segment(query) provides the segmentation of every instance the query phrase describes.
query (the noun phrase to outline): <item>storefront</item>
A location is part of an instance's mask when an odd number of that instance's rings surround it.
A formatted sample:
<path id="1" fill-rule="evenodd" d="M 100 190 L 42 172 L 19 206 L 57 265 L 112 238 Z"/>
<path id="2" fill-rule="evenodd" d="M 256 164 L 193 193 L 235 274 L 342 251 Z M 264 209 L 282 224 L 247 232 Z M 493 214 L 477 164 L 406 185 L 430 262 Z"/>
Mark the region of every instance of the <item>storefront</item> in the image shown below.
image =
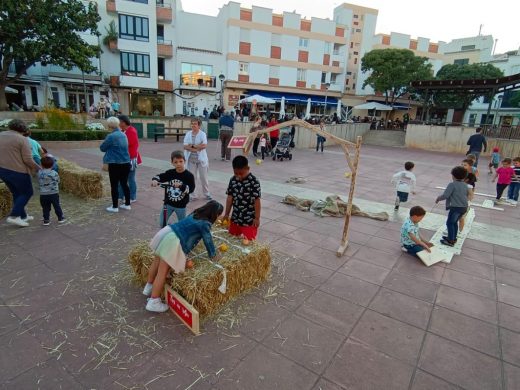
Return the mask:
<path id="1" fill-rule="evenodd" d="M 165 116 L 165 96 L 152 90 L 135 89 L 129 93 L 130 111 L 132 116 Z"/>
<path id="2" fill-rule="evenodd" d="M 64 85 L 66 96 L 66 106 L 70 111 L 77 112 L 85 112 L 94 102 L 94 88 L 90 85 L 83 87 L 83 85 L 77 84 L 66 84 Z M 88 96 L 88 101 L 85 107 L 85 88 Z"/>

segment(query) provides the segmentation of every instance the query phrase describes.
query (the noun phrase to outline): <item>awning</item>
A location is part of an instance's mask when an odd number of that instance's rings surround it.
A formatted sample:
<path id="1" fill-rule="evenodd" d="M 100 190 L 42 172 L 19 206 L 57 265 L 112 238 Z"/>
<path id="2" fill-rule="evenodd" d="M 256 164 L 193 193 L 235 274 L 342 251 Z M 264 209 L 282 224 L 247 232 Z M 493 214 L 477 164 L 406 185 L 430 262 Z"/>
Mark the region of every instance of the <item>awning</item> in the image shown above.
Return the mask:
<path id="1" fill-rule="evenodd" d="M 71 78 L 53 77 L 49 77 L 48 80 L 51 81 L 64 83 L 77 84 L 83 84 L 83 79 Z M 84 84 L 94 85 L 101 85 L 103 84 L 101 80 L 94 80 L 85 78 Z"/>
<path id="2" fill-rule="evenodd" d="M 286 103 L 299 103 L 306 104 L 309 98 L 311 98 L 311 103 L 324 105 L 325 101 L 325 96 L 320 96 L 300 94 L 288 93 L 254 90 L 248 90 L 248 95 L 258 94 L 263 96 L 274 100 L 280 102 L 283 96 L 285 99 Z M 327 97 L 327 105 L 337 105 L 337 98 L 333 97 Z"/>
<path id="3" fill-rule="evenodd" d="M 393 108 L 395 110 L 408 110 L 409 108 L 408 104 L 400 103 L 394 103 Z M 385 102 L 384 101 L 370 100 L 370 102 L 375 102 L 383 104 L 385 104 Z M 388 105 L 390 105 L 389 103 Z"/>

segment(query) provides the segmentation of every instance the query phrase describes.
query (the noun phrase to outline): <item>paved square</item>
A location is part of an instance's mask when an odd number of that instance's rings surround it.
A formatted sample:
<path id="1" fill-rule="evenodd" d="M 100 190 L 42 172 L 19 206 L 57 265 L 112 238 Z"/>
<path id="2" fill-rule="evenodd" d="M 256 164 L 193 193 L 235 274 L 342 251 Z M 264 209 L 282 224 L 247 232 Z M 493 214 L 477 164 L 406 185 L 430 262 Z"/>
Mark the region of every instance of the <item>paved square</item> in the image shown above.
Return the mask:
<path id="1" fill-rule="evenodd" d="M 399 228 L 411 205 L 421 205 L 429 212 L 422 223 L 423 233 L 430 237 L 445 220 L 444 204 L 434 205 L 434 199 L 451 179 L 450 171 L 464 156 L 407 149 L 363 146 L 355 203 L 365 211 L 390 213 L 389 222 L 353 217 L 349 247 L 342 258 L 335 257 L 344 220 L 318 217 L 279 202 L 286 194 L 317 199 L 336 192 L 346 200 L 345 163 L 341 150 L 328 146 L 323 154 L 308 150 L 295 150 L 293 161 L 252 163 L 252 171 L 261 180 L 263 196 L 259 239 L 270 243 L 274 257 L 273 275 L 266 284 L 234 301 L 223 313 L 202 324 L 203 334 L 195 337 L 171 314 L 152 315 L 144 310 L 145 299 L 133 280 L 125 257 L 136 240 L 149 240 L 157 230 L 157 220 L 162 204 L 162 190 L 150 187 L 151 176 L 168 168 L 170 151 L 181 148 L 181 144 L 164 140 L 158 143 L 143 141 L 140 149 L 145 161 L 138 171 L 139 196 L 131 211 L 109 216 L 104 210 L 109 200 L 84 202 L 63 193 L 63 207 L 69 222 L 64 225 L 39 226 L 41 209 L 35 196 L 28 207 L 35 219 L 30 228 L 20 229 L 1 223 L 0 236 L 0 382 L 4 389 L 288 389 L 518 389 L 520 385 L 520 209 L 509 207 L 504 211 L 475 208 L 476 218 L 462 251 L 449 265 L 441 264 L 429 268 L 399 249 Z M 394 191 L 389 179 L 408 160 L 416 162 L 417 192 L 397 213 L 393 212 Z M 217 160 L 218 143 L 209 141 L 210 188 L 214 197 L 222 203 L 232 170 L 229 162 Z M 96 149 L 53 149 L 51 153 L 96 170 L 101 166 L 101 155 Z M 493 195 L 494 187 L 484 168 L 487 161 L 483 159 L 477 191 Z M 289 185 L 285 181 L 294 176 L 306 177 L 306 184 Z M 190 210 L 203 204 L 199 199 L 188 206 Z"/>

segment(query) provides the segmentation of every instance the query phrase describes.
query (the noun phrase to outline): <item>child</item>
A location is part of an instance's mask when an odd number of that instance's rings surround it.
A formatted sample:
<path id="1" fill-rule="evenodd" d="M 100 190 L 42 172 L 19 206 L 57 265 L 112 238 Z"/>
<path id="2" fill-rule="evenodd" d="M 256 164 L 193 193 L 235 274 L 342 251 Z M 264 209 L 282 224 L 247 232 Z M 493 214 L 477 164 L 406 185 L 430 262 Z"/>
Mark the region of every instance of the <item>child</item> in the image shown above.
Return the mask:
<path id="1" fill-rule="evenodd" d="M 446 209 L 449 211 L 446 223 L 448 235 L 441 238 L 441 243 L 448 246 L 454 246 L 457 240 L 458 226 L 459 219 L 466 213 L 468 205 L 468 194 L 469 192 L 467 184 L 463 181 L 467 176 L 467 172 L 465 168 L 461 166 L 456 166 L 451 171 L 453 182 L 449 183 L 443 194 L 437 197 L 435 204 L 442 200 L 446 200 Z"/>
<path id="2" fill-rule="evenodd" d="M 185 159 L 183 151 L 175 151 L 171 153 L 171 162 L 175 169 L 170 169 L 163 173 L 153 177 L 151 186 L 155 187 L 160 183 L 166 183 L 164 194 L 164 202 L 166 206 L 166 218 L 163 211 L 160 217 L 160 226 L 165 227 L 174 211 L 179 222 L 186 217 L 186 207 L 190 199 L 189 194 L 193 193 L 195 188 L 195 180 L 193 174 L 185 169 Z"/>
<path id="3" fill-rule="evenodd" d="M 471 174 L 472 179 L 470 179 L 471 181 L 471 186 L 474 190 L 475 187 L 475 183 L 477 182 L 477 177 L 478 169 L 473 165 L 475 161 L 469 158 L 465 158 L 467 159 L 462 160 L 462 165 L 468 174 L 469 175 Z"/>
<path id="4" fill-rule="evenodd" d="M 34 160 L 36 164 L 41 165 L 41 157 L 43 154 L 43 150 L 40 144 L 35 140 L 31 138 L 31 131 L 28 130 L 24 135 L 24 136 L 28 138 L 29 144 L 31 149 L 33 160 Z"/>
<path id="5" fill-rule="evenodd" d="M 233 209 L 229 229 L 229 234 L 237 236 L 242 236 L 248 240 L 252 240 L 256 239 L 258 227 L 260 223 L 261 201 L 260 203 L 261 193 L 260 184 L 256 177 L 251 174 L 247 158 L 240 155 L 233 159 L 232 164 L 234 175 L 230 180 L 226 193 L 227 197 L 224 219 L 228 219 L 232 208 Z"/>
<path id="6" fill-rule="evenodd" d="M 192 251 L 202 238 L 210 259 L 218 262 L 219 256 L 214 245 L 211 233 L 211 227 L 223 211 L 223 205 L 213 200 L 196 210 L 187 217 L 176 223 L 162 228 L 152 239 L 150 245 L 154 253 L 155 257 L 149 269 L 147 283 L 142 291 L 144 295 L 152 295 L 146 305 L 146 310 L 153 312 L 166 312 L 169 306 L 161 301 L 161 296 L 169 270 L 172 268 L 174 272 L 179 273 L 184 271 L 186 263 L 186 255 Z"/>
<path id="7" fill-rule="evenodd" d="M 489 172 L 487 173 L 491 174 L 493 173 L 492 168 L 497 169 L 500 161 L 499 147 L 494 147 L 491 156 L 490 155 Z"/>
<path id="8" fill-rule="evenodd" d="M 492 180 L 494 183 L 496 179 L 497 181 L 496 189 L 497 193 L 496 199 L 499 203 L 505 189 L 511 182 L 513 177 L 515 177 L 515 172 L 511 165 L 512 160 L 510 158 L 506 158 L 502 160 L 502 166 L 496 169 L 496 172 Z"/>
<path id="9" fill-rule="evenodd" d="M 43 154 L 42 158 L 43 157 L 47 156 L 53 159 L 53 165 L 52 169 L 58 173 L 59 173 L 59 167 L 57 163 L 57 160 L 52 154 L 48 153 L 48 150 L 46 148 L 42 147 Z"/>
<path id="10" fill-rule="evenodd" d="M 319 149 L 321 146 L 321 152 L 323 153 L 324 144 L 326 140 L 327 139 L 323 136 L 319 134 L 317 134 L 317 140 L 316 151 L 317 153 Z M 322 120 L 320 123 L 320 129 L 324 131 L 324 123 Z"/>
<path id="11" fill-rule="evenodd" d="M 468 188 L 468 205 L 473 200 L 475 187 L 476 177 L 473 173 L 468 173 L 466 178 L 464 181 L 466 184 Z M 462 233 L 464 229 L 465 225 L 465 218 L 467 214 L 469 211 L 469 207 L 468 207 L 466 212 L 459 220 L 459 232 Z"/>
<path id="12" fill-rule="evenodd" d="M 401 227 L 401 243 L 403 250 L 410 254 L 415 255 L 420 251 L 425 250 L 429 252 L 433 244 L 421 237 L 419 230 L 419 222 L 425 217 L 426 212 L 421 206 L 415 206 L 410 209 L 409 216 Z"/>
<path id="13" fill-rule="evenodd" d="M 59 185 L 60 179 L 58 173 L 52 169 L 54 162 L 52 158 L 48 156 L 44 156 L 41 160 L 42 169 L 38 173 L 38 178 L 40 193 L 40 202 L 43 212 L 43 225 L 47 227 L 50 223 L 50 216 L 51 206 L 54 207 L 54 210 L 58 218 L 58 223 L 64 223 L 65 219 L 60 205 L 59 196 Z"/>
<path id="14" fill-rule="evenodd" d="M 262 161 L 263 160 L 264 160 L 266 152 L 266 144 L 267 142 L 265 134 L 262 134 L 260 139 L 259 143 L 261 150 Z"/>
<path id="15" fill-rule="evenodd" d="M 472 165 L 472 168 L 470 172 L 468 169 L 468 172 L 473 173 L 478 179 L 479 175 L 479 171 L 475 163 L 477 160 L 476 156 L 473 154 L 468 154 L 466 157 L 466 159 L 470 161 Z"/>
<path id="16" fill-rule="evenodd" d="M 396 186 L 397 196 L 395 202 L 395 206 L 394 210 L 397 211 L 399 208 L 401 202 L 407 202 L 409 193 L 415 194 L 415 190 L 416 178 L 412 171 L 414 167 L 414 163 L 409 161 L 404 164 L 405 169 L 394 174 L 391 182 Z"/>
<path id="17" fill-rule="evenodd" d="M 516 207 L 518 200 L 519 196 L 520 184 L 520 157 L 513 158 L 513 169 L 515 173 L 515 177 L 513 177 L 509 186 L 508 193 L 508 202 Z"/>

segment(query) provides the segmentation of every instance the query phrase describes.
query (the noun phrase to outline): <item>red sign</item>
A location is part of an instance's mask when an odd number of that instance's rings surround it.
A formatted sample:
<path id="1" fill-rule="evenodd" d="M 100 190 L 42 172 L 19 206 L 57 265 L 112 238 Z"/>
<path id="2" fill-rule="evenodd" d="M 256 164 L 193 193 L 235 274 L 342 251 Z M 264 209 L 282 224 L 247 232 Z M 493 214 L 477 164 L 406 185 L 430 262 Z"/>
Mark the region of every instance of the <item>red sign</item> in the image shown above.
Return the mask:
<path id="1" fill-rule="evenodd" d="M 235 149 L 242 149 L 244 146 L 247 140 L 248 136 L 242 135 L 238 135 L 232 137 L 229 143 L 228 148 Z"/>
<path id="2" fill-rule="evenodd" d="M 180 300 L 168 291 L 167 295 L 167 299 L 169 307 L 190 327 L 191 327 L 193 323 L 191 310 L 190 312 Z"/>

